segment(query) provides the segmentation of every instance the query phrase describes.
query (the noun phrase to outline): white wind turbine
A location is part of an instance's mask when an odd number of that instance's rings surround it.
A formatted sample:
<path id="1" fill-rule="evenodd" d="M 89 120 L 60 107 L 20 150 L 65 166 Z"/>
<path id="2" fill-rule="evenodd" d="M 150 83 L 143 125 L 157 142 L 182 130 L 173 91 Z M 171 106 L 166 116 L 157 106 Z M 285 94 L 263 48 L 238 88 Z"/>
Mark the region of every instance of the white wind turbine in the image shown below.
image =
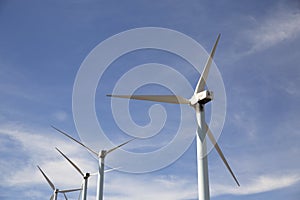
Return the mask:
<path id="1" fill-rule="evenodd" d="M 125 98 L 129 99 L 142 100 L 146 100 L 150 101 L 170 103 L 177 104 L 187 104 L 194 108 L 196 112 L 197 124 L 197 148 L 198 182 L 198 195 L 200 200 L 210 200 L 209 189 L 208 170 L 207 153 L 207 149 L 205 137 L 208 136 L 215 148 L 221 158 L 234 179 L 238 186 L 240 186 L 238 181 L 225 158 L 214 136 L 205 121 L 205 111 L 204 106 L 213 99 L 213 95 L 211 91 L 205 89 L 206 82 L 215 52 L 218 42 L 220 38 L 220 34 L 219 34 L 213 48 L 207 61 L 203 71 L 195 89 L 193 96 L 189 99 L 180 96 L 174 95 L 114 95 L 116 94 L 106 96 L 112 97 Z"/>
<path id="2" fill-rule="evenodd" d="M 85 148 L 89 151 L 97 156 L 99 160 L 98 176 L 97 187 L 97 200 L 103 200 L 103 193 L 104 179 L 104 175 L 105 157 L 110 153 L 125 145 L 133 140 L 137 139 L 135 138 L 134 138 L 123 143 L 115 147 L 108 150 L 100 150 L 99 153 L 98 153 L 82 143 L 72 137 L 66 133 L 57 128 L 53 126 L 51 127 L 53 128 L 67 137 L 79 144 Z"/>
<path id="3" fill-rule="evenodd" d="M 81 190 L 81 188 L 76 189 L 60 190 L 54 186 L 54 185 L 42 170 L 39 166 L 37 166 L 40 171 L 46 180 L 53 191 L 53 194 L 51 195 L 50 200 L 57 200 L 58 193 L 62 193 L 64 196 L 66 200 L 68 200 L 68 199 L 65 193 L 67 193 Z"/>
<path id="4" fill-rule="evenodd" d="M 86 200 L 87 198 L 87 192 L 88 180 L 90 177 L 98 174 L 97 172 L 95 173 L 83 173 L 81 169 L 70 159 L 60 150 L 56 147 L 56 150 L 71 164 L 80 174 L 83 178 L 82 189 L 80 192 L 79 196 L 80 198 L 80 195 L 82 200 Z M 105 173 L 116 169 L 117 168 L 111 168 L 113 169 L 109 169 L 104 171 Z"/>
<path id="5" fill-rule="evenodd" d="M 84 174 L 78 166 L 72 161 L 61 151 L 57 148 L 56 149 L 70 164 L 80 173 L 83 178 L 82 191 L 81 198 L 82 200 L 86 200 L 87 198 L 87 193 L 88 179 L 91 175 L 90 173 L 86 173 Z"/>

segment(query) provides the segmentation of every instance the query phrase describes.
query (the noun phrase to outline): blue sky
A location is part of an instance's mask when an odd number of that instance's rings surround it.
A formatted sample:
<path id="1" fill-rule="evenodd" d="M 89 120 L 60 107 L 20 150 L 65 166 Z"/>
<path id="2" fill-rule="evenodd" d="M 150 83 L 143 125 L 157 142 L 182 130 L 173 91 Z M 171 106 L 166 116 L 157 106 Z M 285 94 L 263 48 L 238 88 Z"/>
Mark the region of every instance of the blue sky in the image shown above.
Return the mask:
<path id="1" fill-rule="evenodd" d="M 175 0 L 149 1 L 107 1 L 93 0 L 57 1 L 29 1 L 3 0 L 0 4 L 0 137 L 0 198 L 5 200 L 16 199 L 48 199 L 51 194 L 50 188 L 39 173 L 36 167 L 38 163 L 59 188 L 79 187 L 82 178 L 54 150 L 55 145 L 60 148 L 85 171 L 92 172 L 97 170 L 97 161 L 82 148 L 55 132 L 49 125 L 53 124 L 78 138 L 72 113 L 72 94 L 74 81 L 81 64 L 90 51 L 102 41 L 114 35 L 132 28 L 147 27 L 162 27 L 179 31 L 191 37 L 202 45 L 209 52 L 218 33 L 222 34 L 215 58 L 216 63 L 222 75 L 226 91 L 227 101 L 227 114 L 223 131 L 218 141 L 241 184 L 240 188 L 236 187 L 233 180 L 215 151 L 209 153 L 209 170 L 211 195 L 213 200 L 226 199 L 250 200 L 255 199 L 285 199 L 298 200 L 300 195 L 299 124 L 300 71 L 299 64 L 300 50 L 300 5 L 298 1 L 289 0 L 281 1 L 179 1 Z M 142 174 L 131 174 L 117 171 L 108 173 L 105 178 L 105 199 L 197 199 L 196 158 L 195 142 L 182 156 L 171 165 L 158 171 Z M 162 52 L 147 50 L 126 55 L 115 61 L 102 78 L 97 88 L 96 101 L 97 116 L 104 128 L 112 134 L 107 136 L 118 143 L 129 137 L 118 128 L 113 120 L 109 105 L 111 101 L 104 95 L 112 92 L 113 86 L 123 73 L 139 64 L 153 62 L 167 64 L 188 76 L 191 85 L 195 86 L 199 75 L 188 70 L 190 66 L 175 56 Z M 159 148 L 173 136 L 164 134 L 174 130 L 178 121 L 176 106 L 162 104 L 169 114 L 164 128 L 157 138 L 161 143 L 150 145 L 155 139 L 136 141 L 126 147 L 130 151 L 147 151 Z M 150 122 L 147 111 L 152 104 L 144 102 L 131 102 L 130 106 L 132 117 L 138 124 L 145 125 Z M 140 92 L 166 91 L 154 85 L 140 89 Z M 96 178 L 91 178 L 89 196 L 94 199 Z M 75 199 L 78 194 L 69 194 Z"/>

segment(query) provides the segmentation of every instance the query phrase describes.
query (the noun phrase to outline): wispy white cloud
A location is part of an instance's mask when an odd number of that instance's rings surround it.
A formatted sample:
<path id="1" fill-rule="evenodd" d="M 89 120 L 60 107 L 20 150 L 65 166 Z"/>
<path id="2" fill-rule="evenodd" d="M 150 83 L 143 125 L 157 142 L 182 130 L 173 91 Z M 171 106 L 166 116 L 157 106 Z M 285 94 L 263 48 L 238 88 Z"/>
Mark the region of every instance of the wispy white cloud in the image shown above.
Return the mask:
<path id="1" fill-rule="evenodd" d="M 278 88 L 279 88 L 283 91 L 288 95 L 292 96 L 296 96 L 295 97 L 300 95 L 300 92 L 298 88 L 298 84 L 299 80 L 297 80 L 291 79 L 293 80 L 288 80 L 280 84 L 279 84 Z"/>
<path id="2" fill-rule="evenodd" d="M 1 177 L 2 180 L 0 184 L 3 187 L 16 188 L 27 188 L 22 191 L 24 196 L 28 196 L 28 187 L 35 196 L 41 197 L 44 191 L 40 191 L 35 187 L 38 185 L 48 188 L 47 183 L 37 169 L 35 165 L 39 164 L 56 186 L 63 189 L 77 187 L 81 185 L 81 178 L 79 174 L 62 158 L 55 152 L 54 147 L 58 146 L 79 166 L 85 171 L 94 172 L 97 168 L 97 161 L 91 158 L 82 148 L 72 144 L 69 140 L 65 140 L 61 137 L 59 137 L 54 134 L 38 134 L 39 131 L 32 131 L 16 125 L 10 125 L 0 129 L 0 133 L 1 137 L 9 137 L 10 143 L 15 143 L 18 147 L 14 151 L 19 151 L 21 156 L 16 166 L 8 156 L 0 160 L 2 172 L 10 172 Z M 187 199 L 195 197 L 196 193 L 196 185 L 190 188 L 191 180 L 184 178 L 182 179 L 176 176 L 147 175 L 133 175 L 116 172 L 110 172 L 105 176 L 110 177 L 105 180 L 106 195 L 112 199 L 120 199 L 120 195 L 124 199 L 150 199 L 163 197 L 165 199 Z M 92 198 L 95 194 L 96 188 L 96 178 L 92 176 L 89 186 L 89 194 Z M 2 152 L 11 152 L 11 146 L 6 146 L 1 149 Z M 46 195 L 51 194 L 50 188 L 49 191 Z"/>
<path id="3" fill-rule="evenodd" d="M 158 176 L 146 175 L 138 176 L 134 175 L 114 174 L 106 183 L 106 194 L 109 199 L 126 199 L 131 199 L 135 200 L 142 199 L 153 199 L 157 198 L 169 200 L 193 199 L 197 199 L 197 184 L 190 179 L 184 176 Z M 295 174 L 277 175 L 271 174 L 273 175 L 261 175 L 252 180 L 243 182 L 242 187 L 236 187 L 231 184 L 225 184 L 215 183 L 211 185 L 211 196 L 217 196 L 229 194 L 236 195 L 251 195 L 259 193 L 266 192 L 291 186 L 300 182 L 300 175 Z"/>
<path id="4" fill-rule="evenodd" d="M 107 181 L 106 188 L 108 198 L 113 200 L 117 199 L 134 200 L 144 199 L 146 200 L 159 199 L 172 200 L 195 199 L 197 196 L 197 187 L 195 183 L 185 177 L 181 178 L 178 176 L 164 176 L 142 175 L 126 175 L 122 174 L 121 176 L 117 175 L 119 177 L 114 176 L 110 181 Z"/>
<path id="5" fill-rule="evenodd" d="M 10 125 L 0 129 L 0 137 L 8 137 L 7 142 L 11 144 L 1 148 L 1 152 L 6 153 L 6 156 L 1 158 L 1 171 L 8 172 L 2 178 L 0 185 L 5 186 L 17 186 L 21 187 L 39 184 L 44 182 L 43 178 L 35 166 L 40 165 L 48 175 L 57 184 L 65 187 L 68 186 L 76 186 L 76 178 L 80 184 L 80 177 L 75 170 L 72 170 L 72 167 L 55 151 L 54 147 L 58 147 L 69 156 L 83 169 L 94 171 L 97 169 L 97 161 L 93 159 L 87 152 L 78 146 L 67 140 L 65 140 L 54 133 L 53 134 L 49 133 L 41 134 L 35 133 L 41 131 L 32 131 L 16 126 Z"/>
<path id="6" fill-rule="evenodd" d="M 55 112 L 54 111 L 53 116 L 56 120 L 61 122 L 67 120 L 68 119 L 68 115 L 67 112 L 66 112 L 62 110 L 59 110 Z"/>
<path id="7" fill-rule="evenodd" d="M 263 175 L 258 177 L 254 180 L 245 184 L 244 183 L 242 187 L 236 188 L 238 187 L 233 187 L 229 185 L 221 185 L 217 184 L 212 187 L 212 194 L 215 196 L 224 195 L 222 194 L 243 195 L 255 194 L 259 193 L 266 192 L 287 187 L 291 186 L 299 182 L 300 180 L 300 175 Z"/>
<path id="8" fill-rule="evenodd" d="M 43 169 L 55 184 L 60 188 L 78 187 L 81 183 L 81 177 L 68 163 L 55 152 L 54 146 L 61 147 L 62 150 L 85 171 L 94 172 L 97 167 L 97 162 L 86 152 L 80 147 L 78 147 L 68 140 L 53 134 L 42 134 L 34 133 L 37 131 L 26 130 L 20 127 L 6 126 L 0 130 L 0 137 L 8 136 L 12 144 L 17 144 L 14 152 L 20 150 L 21 157 L 17 164 L 10 163 L 9 153 L 7 157 L 1 158 L 1 172 L 12 171 L 1 178 L 1 186 L 11 188 L 27 188 L 22 191 L 24 196 L 28 196 L 28 188 L 36 197 L 51 194 L 50 189 L 47 194 L 43 194 L 42 188 L 35 186 L 39 185 L 48 188 L 47 184 L 37 169 L 35 165 L 40 164 Z M 133 200 L 158 198 L 168 200 L 193 199 L 197 198 L 197 182 L 189 177 L 191 174 L 180 173 L 175 175 L 171 174 L 159 175 L 155 173 L 138 175 L 116 172 L 111 172 L 106 175 L 105 182 L 105 196 L 110 199 L 129 199 Z M 211 188 L 212 196 L 217 196 L 227 194 L 242 195 L 246 195 L 269 191 L 292 186 L 300 181 L 300 175 L 296 174 L 278 175 L 271 174 L 269 175 L 262 175 L 247 181 L 244 180 L 242 187 L 237 188 L 230 184 L 225 184 L 216 179 L 212 181 Z M 94 198 L 96 187 L 96 178 L 92 176 L 89 186 L 89 197 Z M 1 152 L 10 152 L 12 147 L 3 145 L 5 146 L 1 148 Z"/>
<path id="9" fill-rule="evenodd" d="M 255 23 L 255 27 L 253 29 L 246 31 L 246 35 L 250 41 L 252 46 L 248 52 L 248 54 L 263 50 L 278 44 L 283 41 L 284 41 L 298 37 L 300 32 L 300 11 L 293 8 L 286 8 L 280 7 L 282 8 L 275 8 L 270 12 L 262 19 L 258 20 L 252 17 Z"/>

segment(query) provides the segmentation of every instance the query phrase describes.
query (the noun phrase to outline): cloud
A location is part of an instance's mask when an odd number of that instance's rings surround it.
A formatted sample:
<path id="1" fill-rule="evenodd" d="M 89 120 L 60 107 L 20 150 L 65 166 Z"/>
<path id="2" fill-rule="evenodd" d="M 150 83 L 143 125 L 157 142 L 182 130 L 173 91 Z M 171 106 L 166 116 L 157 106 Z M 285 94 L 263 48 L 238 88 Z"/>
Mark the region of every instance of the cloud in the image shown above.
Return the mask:
<path id="1" fill-rule="evenodd" d="M 0 186 L 10 190 L 17 190 L 22 195 L 32 199 L 41 197 L 51 194 L 51 190 L 42 176 L 36 168 L 36 164 L 39 164 L 56 186 L 62 189 L 66 189 L 80 186 L 82 180 L 79 174 L 61 157 L 57 154 L 53 148 L 57 146 L 73 160 L 84 172 L 94 172 L 97 167 L 97 162 L 86 152 L 79 146 L 71 144 L 72 142 L 57 135 L 38 130 L 33 131 L 16 125 L 10 125 L 0 129 L 0 137 L 7 139 L 1 141 L 1 152 L 7 154 L 5 157 L 1 157 L 0 164 L 0 168 L 2 173 Z M 197 183 L 195 178 L 190 176 L 195 172 L 170 174 L 166 173 L 136 174 L 128 174 L 115 171 L 106 174 L 105 179 L 105 197 L 113 200 L 121 198 L 125 200 L 129 199 L 133 200 L 158 198 L 167 200 L 197 199 Z M 225 184 L 220 179 L 212 178 L 211 191 L 212 196 L 218 196 L 227 194 L 240 195 L 247 195 L 270 191 L 287 187 L 294 185 L 300 181 L 300 174 L 293 174 L 279 175 L 273 174 L 265 174 L 258 176 L 253 171 L 251 177 L 257 177 L 250 180 L 242 180 L 242 186 L 238 189 L 232 184 Z M 96 191 L 96 177 L 91 177 L 89 185 L 89 197 L 94 198 Z M 222 172 L 216 171 L 210 169 L 211 175 L 215 176 L 222 177 Z M 77 193 L 68 196 L 76 198 Z M 31 196 L 28 192 L 30 190 L 35 197 Z M 17 161 L 11 158 L 16 156 L 17 153 Z M 192 167 L 188 164 L 187 168 Z"/>
<path id="2" fill-rule="evenodd" d="M 299 10 L 284 8 L 280 8 L 278 9 L 272 9 L 272 12 L 269 12 L 263 19 L 259 20 L 252 18 L 257 26 L 252 29 L 245 32 L 246 35 L 252 45 L 251 49 L 246 53 L 249 54 L 263 50 L 276 45 L 284 41 L 298 37 L 300 30 L 300 12 Z"/>
<path id="3" fill-rule="evenodd" d="M 51 180 L 58 188 L 65 189 L 72 188 L 80 186 L 82 180 L 79 174 L 61 157 L 55 152 L 54 147 L 57 146 L 67 154 L 83 171 L 90 172 L 94 172 L 97 168 L 97 162 L 88 155 L 82 148 L 72 144 L 72 142 L 54 134 L 41 134 L 35 132 L 40 132 L 44 133 L 47 131 L 33 131 L 17 125 L 4 125 L 0 130 L 0 137 L 7 139 L 2 142 L 1 152 L 7 153 L 7 157 L 2 157 L 0 161 L 1 165 L 0 169 L 2 173 L 0 186 L 6 188 L 14 189 L 18 188 L 19 193 L 29 198 L 28 189 L 36 196 L 30 198 L 36 198 L 51 194 L 51 190 L 42 176 L 35 166 L 39 164 L 43 170 Z M 105 180 L 106 196 L 112 199 L 141 199 L 152 199 L 156 197 L 167 199 L 189 199 L 195 197 L 197 189 L 195 184 L 187 178 L 181 178 L 177 176 L 159 175 L 134 175 L 117 172 L 108 172 Z M 91 177 L 89 185 L 89 197 L 95 195 L 96 187 L 96 177 Z M 9 155 L 17 152 L 21 157 L 16 160 Z M 47 189 L 44 195 L 43 187 Z M 190 185 L 194 185 L 192 188 Z M 39 185 L 42 187 L 37 187 Z"/>
<path id="4" fill-rule="evenodd" d="M 58 121 L 62 122 L 67 120 L 68 119 L 68 115 L 67 112 L 59 110 L 60 111 L 57 111 L 53 113 L 53 117 Z"/>
<path id="5" fill-rule="evenodd" d="M 172 200 L 191 199 L 195 199 L 197 196 L 197 186 L 194 182 L 189 179 L 185 177 L 180 177 L 171 175 L 169 176 L 137 175 L 125 175 L 123 174 L 117 178 L 114 176 L 111 180 L 107 182 L 106 186 L 105 186 L 108 194 L 107 197 L 113 200 L 117 199 L 132 200 L 140 200 L 138 199 L 150 200 L 160 198 L 158 199 Z"/>
<path id="6" fill-rule="evenodd" d="M 245 184 L 238 188 L 235 187 L 235 188 L 229 185 L 222 185 L 216 184 L 212 189 L 213 196 L 217 196 L 226 194 L 239 195 L 245 195 L 261 193 L 283 188 L 291 186 L 299 182 L 300 180 L 300 176 L 298 175 L 293 174 L 291 175 L 283 175 L 279 176 L 275 175 L 263 175 L 258 177 L 254 180 L 250 182 Z"/>
<path id="7" fill-rule="evenodd" d="M 2 156 L 0 161 L 1 165 L 0 170 L 7 173 L 2 173 L 1 178 L 2 180 L 0 184 L 1 186 L 22 187 L 30 187 L 44 182 L 43 178 L 35 166 L 40 165 L 46 173 L 52 179 L 54 183 L 65 187 L 70 186 L 76 186 L 76 181 L 73 179 L 77 179 L 80 185 L 80 177 L 77 173 L 55 150 L 54 147 L 58 147 L 83 169 L 94 171 L 97 169 L 97 162 L 84 150 L 77 145 L 74 145 L 71 141 L 65 140 L 57 135 L 51 133 L 47 134 L 45 130 L 41 131 L 37 131 L 45 134 L 38 134 L 31 130 L 26 130 L 16 125 L 7 125 L 0 129 L 0 134 L 1 138 L 6 138 L 2 144 L 1 152 L 6 155 Z"/>

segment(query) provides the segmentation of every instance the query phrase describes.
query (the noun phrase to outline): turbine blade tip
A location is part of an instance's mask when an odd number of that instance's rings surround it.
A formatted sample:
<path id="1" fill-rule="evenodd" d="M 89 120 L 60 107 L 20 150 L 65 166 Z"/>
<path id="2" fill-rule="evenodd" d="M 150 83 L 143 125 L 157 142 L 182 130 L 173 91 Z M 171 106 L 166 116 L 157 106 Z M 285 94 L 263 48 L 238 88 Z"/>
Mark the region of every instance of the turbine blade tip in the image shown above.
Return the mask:
<path id="1" fill-rule="evenodd" d="M 55 148 L 59 153 L 63 154 L 61 150 L 56 147 Z"/>
<path id="2" fill-rule="evenodd" d="M 50 125 L 52 128 L 58 131 L 60 130 L 53 125 Z"/>

